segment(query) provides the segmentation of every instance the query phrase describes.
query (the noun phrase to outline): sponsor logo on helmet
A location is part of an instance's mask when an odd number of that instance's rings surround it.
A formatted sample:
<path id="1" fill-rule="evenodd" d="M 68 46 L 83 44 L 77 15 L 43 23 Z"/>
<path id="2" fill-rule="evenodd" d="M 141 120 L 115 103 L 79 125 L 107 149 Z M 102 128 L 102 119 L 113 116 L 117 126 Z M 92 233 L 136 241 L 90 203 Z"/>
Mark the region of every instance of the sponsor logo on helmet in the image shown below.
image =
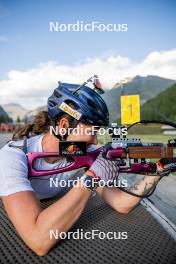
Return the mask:
<path id="1" fill-rule="evenodd" d="M 69 106 L 69 105 L 64 102 L 62 102 L 62 103 L 59 107 L 61 110 L 67 113 L 71 116 L 77 120 L 79 120 L 81 118 L 82 114 L 77 111 Z"/>

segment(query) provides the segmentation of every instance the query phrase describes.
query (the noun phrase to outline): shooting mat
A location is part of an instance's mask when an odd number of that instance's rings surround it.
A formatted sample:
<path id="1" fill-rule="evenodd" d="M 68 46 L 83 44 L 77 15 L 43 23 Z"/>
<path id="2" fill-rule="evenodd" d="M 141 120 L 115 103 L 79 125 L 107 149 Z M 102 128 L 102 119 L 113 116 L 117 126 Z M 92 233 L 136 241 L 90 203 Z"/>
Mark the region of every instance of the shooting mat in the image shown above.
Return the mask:
<path id="1" fill-rule="evenodd" d="M 23 242 L 16 233 L 12 225 L 9 221 L 1 203 L 0 206 L 0 262 L 4 264 L 11 263 L 30 263 L 37 264 L 41 263 L 45 264 L 56 263 L 65 264 L 82 263 L 88 264 L 98 263 L 102 264 L 107 263 L 125 264 L 129 263 L 140 264 L 153 264 L 167 264 L 176 263 L 176 243 L 146 210 L 140 205 L 127 215 L 124 215 L 117 213 L 113 210 L 99 198 L 96 196 L 91 198 L 84 212 L 72 229 L 72 231 L 78 229 L 82 229 L 86 232 L 95 229 L 106 232 L 111 231 L 121 232 L 126 231 L 128 232 L 128 239 L 124 240 L 119 240 L 101 239 L 97 238 L 93 240 L 79 239 L 80 240 L 70 239 L 63 240 L 56 245 L 46 256 L 42 257 L 36 256 Z M 41 201 L 42 207 L 46 207 L 55 201 L 54 199 Z"/>

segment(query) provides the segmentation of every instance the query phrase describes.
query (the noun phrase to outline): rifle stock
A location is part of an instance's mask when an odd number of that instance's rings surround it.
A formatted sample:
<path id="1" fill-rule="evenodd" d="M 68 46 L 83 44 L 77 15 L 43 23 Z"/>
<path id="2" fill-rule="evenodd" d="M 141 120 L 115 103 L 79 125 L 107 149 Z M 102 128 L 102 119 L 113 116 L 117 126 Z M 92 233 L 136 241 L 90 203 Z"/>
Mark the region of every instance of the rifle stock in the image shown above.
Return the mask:
<path id="1" fill-rule="evenodd" d="M 141 158 L 146 159 L 159 158 L 157 159 L 164 158 L 172 158 L 176 157 L 176 148 L 172 147 L 163 147 L 155 146 L 151 147 L 143 146 L 141 147 L 129 147 L 128 150 L 128 157 L 132 159 Z"/>

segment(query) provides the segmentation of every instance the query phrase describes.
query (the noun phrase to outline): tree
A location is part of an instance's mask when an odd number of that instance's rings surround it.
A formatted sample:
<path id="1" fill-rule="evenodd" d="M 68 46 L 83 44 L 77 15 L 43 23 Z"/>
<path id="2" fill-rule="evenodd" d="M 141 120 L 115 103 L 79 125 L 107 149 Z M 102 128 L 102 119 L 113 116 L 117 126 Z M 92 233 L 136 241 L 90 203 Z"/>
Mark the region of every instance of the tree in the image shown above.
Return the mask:
<path id="1" fill-rule="evenodd" d="M 7 116 L 3 115 L 0 115 L 0 123 L 11 123 L 14 121 L 12 119 Z"/>
<path id="2" fill-rule="evenodd" d="M 20 123 L 21 121 L 19 115 L 16 120 L 17 123 Z"/>

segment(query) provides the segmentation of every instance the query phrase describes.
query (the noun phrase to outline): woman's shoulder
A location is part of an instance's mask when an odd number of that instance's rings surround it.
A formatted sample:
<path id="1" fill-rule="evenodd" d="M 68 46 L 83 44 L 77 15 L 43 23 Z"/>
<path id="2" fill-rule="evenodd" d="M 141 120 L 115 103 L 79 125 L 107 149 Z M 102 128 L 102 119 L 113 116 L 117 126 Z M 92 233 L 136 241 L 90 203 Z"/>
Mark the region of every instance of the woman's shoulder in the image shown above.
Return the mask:
<path id="1" fill-rule="evenodd" d="M 5 163 L 10 162 L 11 164 L 14 160 L 26 160 L 26 156 L 22 149 L 23 143 L 22 141 L 10 141 L 4 145 L 0 150 L 0 163 L 5 162 Z"/>
<path id="2" fill-rule="evenodd" d="M 4 147 L 0 149 L 0 197 L 2 196 L 6 196 L 17 192 L 24 191 L 33 191 L 33 189 L 28 178 L 28 169 L 27 158 L 24 152 L 21 148 L 23 143 L 23 141 L 9 141 Z"/>
<path id="3" fill-rule="evenodd" d="M 15 141 L 12 140 L 5 144 L 0 150 L 0 160 L 2 163 L 2 160 L 11 160 L 12 163 L 13 159 L 19 159 L 25 161 L 26 161 L 26 155 L 25 150 L 24 152 L 25 146 L 27 150 L 26 152 L 35 152 L 39 151 L 39 147 L 42 135 L 38 135 L 27 139 L 27 141 L 23 140 L 19 140 Z"/>

